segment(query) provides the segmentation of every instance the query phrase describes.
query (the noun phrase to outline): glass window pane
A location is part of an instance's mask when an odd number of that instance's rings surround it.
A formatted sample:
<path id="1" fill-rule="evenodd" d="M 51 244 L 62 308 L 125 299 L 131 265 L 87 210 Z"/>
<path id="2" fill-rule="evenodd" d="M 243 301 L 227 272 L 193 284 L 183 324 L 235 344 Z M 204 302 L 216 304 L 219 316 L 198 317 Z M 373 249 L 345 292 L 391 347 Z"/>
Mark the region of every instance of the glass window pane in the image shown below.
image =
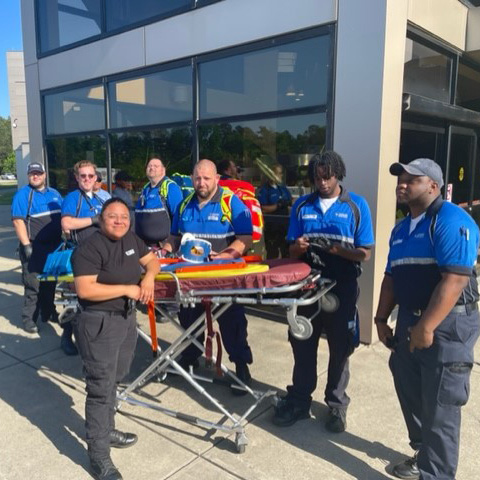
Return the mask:
<path id="1" fill-rule="evenodd" d="M 450 77 L 452 65 L 451 59 L 440 53 L 413 40 L 407 38 L 405 56 L 404 84 L 403 89 L 404 92 L 423 96 L 441 101 L 447 103 L 450 101 Z"/>
<path id="2" fill-rule="evenodd" d="M 71 0 L 44 0 L 37 2 L 38 8 L 38 27 L 40 39 L 40 48 L 42 52 L 46 52 L 55 49 L 92 37 L 101 34 L 101 1 Z"/>
<path id="3" fill-rule="evenodd" d="M 169 70 L 131 79 L 109 83 L 110 125 L 113 128 L 168 123 L 192 120 L 192 72 L 191 67 L 183 67 L 177 69 Z"/>
<path id="4" fill-rule="evenodd" d="M 104 93 L 103 87 L 99 85 L 72 90 L 54 94 L 45 95 L 44 99 L 45 111 L 45 122 L 47 135 L 61 134 L 84 131 L 101 130 L 105 128 Z"/>
<path id="5" fill-rule="evenodd" d="M 320 152 L 325 146 L 326 119 L 325 114 L 321 113 L 233 123 L 224 123 L 199 126 L 199 135 L 200 158 L 208 158 L 216 162 L 225 159 L 230 159 L 243 168 L 242 178 L 258 187 L 262 182 L 262 177 L 258 161 L 271 167 L 276 163 L 282 163 L 286 175 L 286 184 L 291 187 L 300 187 L 291 189 L 292 195 L 297 196 L 304 193 L 309 185 L 307 171 L 308 162 L 312 154 Z"/>
<path id="6" fill-rule="evenodd" d="M 200 102 L 200 118 L 208 118 L 248 114 L 326 104 L 331 70 L 329 63 L 330 53 L 330 36 L 322 36 L 265 49 L 202 63 L 199 66 Z"/>
<path id="7" fill-rule="evenodd" d="M 113 30 L 143 21 L 147 19 L 169 14 L 175 14 L 189 9 L 192 3 L 191 0 L 140 0 L 106 0 L 106 17 L 107 31 Z"/>
<path id="8" fill-rule="evenodd" d="M 110 140 L 112 163 L 112 179 L 117 171 L 124 170 L 133 178 L 133 192 L 135 199 L 147 181 L 145 174 L 145 165 L 148 158 L 153 154 L 160 156 L 167 169 L 167 176 L 176 172 L 184 174 L 191 174 L 192 168 L 191 148 L 192 144 L 192 132 L 190 126 L 173 128 L 129 132 L 110 134 Z"/>
<path id="9" fill-rule="evenodd" d="M 77 136 L 65 138 L 46 139 L 46 146 L 50 186 L 57 189 L 63 195 L 77 188 L 77 183 L 73 174 L 73 166 L 77 161 L 84 160 L 89 160 L 96 164 L 103 176 L 106 184 L 106 144 L 104 135 L 93 135 L 89 136 Z"/>
<path id="10" fill-rule="evenodd" d="M 480 112 L 480 69 L 474 69 L 464 64 L 459 63 L 458 72 L 456 98 L 456 104 L 469 109 Z"/>

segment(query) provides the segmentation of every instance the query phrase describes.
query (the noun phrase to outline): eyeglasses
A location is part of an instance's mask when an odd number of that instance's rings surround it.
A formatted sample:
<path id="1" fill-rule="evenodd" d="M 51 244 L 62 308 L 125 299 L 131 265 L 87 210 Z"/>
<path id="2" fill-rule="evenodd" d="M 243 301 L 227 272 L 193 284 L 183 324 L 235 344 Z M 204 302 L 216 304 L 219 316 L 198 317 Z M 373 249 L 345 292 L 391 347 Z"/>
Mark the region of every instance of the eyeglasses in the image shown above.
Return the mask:
<path id="1" fill-rule="evenodd" d="M 94 174 L 79 174 L 79 177 L 83 179 L 92 179 L 97 176 Z"/>
<path id="2" fill-rule="evenodd" d="M 27 175 L 32 176 L 41 176 L 45 174 L 45 172 L 31 172 Z"/>

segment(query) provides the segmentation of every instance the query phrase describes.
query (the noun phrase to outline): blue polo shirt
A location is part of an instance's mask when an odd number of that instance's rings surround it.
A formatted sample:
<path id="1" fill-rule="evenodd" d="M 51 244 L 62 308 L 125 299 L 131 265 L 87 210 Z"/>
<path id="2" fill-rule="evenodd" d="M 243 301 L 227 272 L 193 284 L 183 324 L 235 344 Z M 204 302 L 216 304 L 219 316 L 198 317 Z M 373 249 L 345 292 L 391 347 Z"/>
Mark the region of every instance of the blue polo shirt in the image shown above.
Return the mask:
<path id="1" fill-rule="evenodd" d="M 368 248 L 374 246 L 374 238 L 370 210 L 365 199 L 357 194 L 349 192 L 342 186 L 341 194 L 324 214 L 320 207 L 320 198 L 318 192 L 300 197 L 295 203 L 292 208 L 287 236 L 287 241 L 292 243 L 298 238 L 303 236 L 313 243 L 320 235 L 332 241 L 341 243 L 342 247 L 354 249 L 359 247 Z M 359 262 L 354 262 L 326 252 L 318 252 L 325 265 L 321 272 L 327 277 L 333 279 L 350 278 L 357 278 L 361 272 Z"/>
<path id="2" fill-rule="evenodd" d="M 35 242 L 55 244 L 58 245 L 61 239 L 61 230 L 60 217 L 62 205 L 62 198 L 59 192 L 53 188 L 47 187 L 40 191 L 33 188 L 28 184 L 17 191 L 13 199 L 11 207 L 11 213 L 12 219 L 22 219 L 25 221 L 30 241 Z M 31 197 L 31 203 L 29 209 L 29 200 Z"/>
<path id="3" fill-rule="evenodd" d="M 426 309 L 435 288 L 442 278 L 441 273 L 448 272 L 471 277 L 469 283 L 460 296 L 457 304 L 461 305 L 479 301 L 478 288 L 474 266 L 476 262 L 479 243 L 479 230 L 472 217 L 459 207 L 438 197 L 428 208 L 423 219 L 419 221 L 412 233 L 409 233 L 411 217 L 407 216 L 393 228 L 390 240 L 390 248 L 386 270 L 386 275 L 392 275 L 395 299 L 401 307 L 413 310 Z"/>
<path id="4" fill-rule="evenodd" d="M 100 214 L 104 202 L 94 193 L 91 197 L 87 196 L 84 192 L 79 189 L 77 189 L 67 195 L 64 200 L 61 213 L 62 216 L 71 216 L 77 218 L 82 218 L 93 217 L 96 215 Z M 98 227 L 93 225 L 71 232 L 71 236 L 73 240 L 80 244 L 93 233 L 98 230 Z"/>
<path id="5" fill-rule="evenodd" d="M 183 199 L 183 195 L 179 186 L 172 180 L 165 176 L 158 184 L 152 187 L 150 184 L 145 185 L 135 207 L 135 230 L 138 236 L 144 240 L 149 245 L 163 242 L 169 235 L 171 227 L 171 220 L 176 209 Z"/>
<path id="6" fill-rule="evenodd" d="M 231 221 L 225 218 L 222 212 L 220 200 L 222 199 L 223 188 L 218 187 L 217 191 L 209 202 L 201 208 L 199 208 L 197 196 L 194 194 L 182 210 L 177 209 L 173 218 L 171 232 L 174 235 L 181 236 L 186 233 L 191 233 L 200 238 L 211 242 L 213 251 L 220 252 L 226 248 L 234 241 L 236 236 L 241 235 L 253 235 L 252 223 L 250 211 L 240 199 L 236 196 L 232 195 L 230 203 L 231 211 Z"/>

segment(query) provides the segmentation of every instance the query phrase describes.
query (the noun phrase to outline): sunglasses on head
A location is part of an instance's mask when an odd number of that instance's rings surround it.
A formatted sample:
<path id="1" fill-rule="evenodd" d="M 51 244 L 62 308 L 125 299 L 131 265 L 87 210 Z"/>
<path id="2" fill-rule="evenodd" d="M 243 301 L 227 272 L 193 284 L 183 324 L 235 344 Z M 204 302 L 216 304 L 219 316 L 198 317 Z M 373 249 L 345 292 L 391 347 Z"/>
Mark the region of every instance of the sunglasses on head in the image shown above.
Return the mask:
<path id="1" fill-rule="evenodd" d="M 83 179 L 91 179 L 97 176 L 94 174 L 80 174 L 79 177 Z"/>

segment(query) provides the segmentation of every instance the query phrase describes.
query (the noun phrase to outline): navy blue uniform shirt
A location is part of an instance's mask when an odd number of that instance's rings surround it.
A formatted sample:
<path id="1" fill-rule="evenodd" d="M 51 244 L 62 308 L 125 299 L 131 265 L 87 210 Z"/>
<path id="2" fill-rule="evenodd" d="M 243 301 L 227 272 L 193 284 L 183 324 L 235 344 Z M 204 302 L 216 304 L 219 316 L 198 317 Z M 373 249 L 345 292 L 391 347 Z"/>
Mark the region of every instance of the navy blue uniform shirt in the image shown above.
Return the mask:
<path id="1" fill-rule="evenodd" d="M 217 191 L 209 202 L 200 209 L 198 205 L 198 200 L 196 194 L 194 194 L 181 213 L 177 208 L 172 223 L 172 227 L 171 234 L 181 236 L 185 233 L 189 233 L 193 234 L 197 237 L 211 242 L 213 251 L 220 252 L 230 245 L 238 235 L 252 235 L 253 228 L 250 211 L 245 205 L 236 195 L 232 195 L 230 204 L 231 210 L 231 221 L 225 218 L 222 212 L 220 201 L 221 201 L 223 189 L 219 186 Z"/>
<path id="2" fill-rule="evenodd" d="M 451 203 L 443 201 L 440 196 L 428 207 L 424 217 L 416 226 L 412 233 L 409 233 L 411 217 L 407 216 L 393 228 L 390 240 L 390 250 L 385 274 L 392 276 L 396 303 L 405 308 L 413 310 L 426 309 L 436 285 L 440 282 L 442 272 L 449 272 L 471 277 L 469 283 L 462 293 L 458 301 L 458 305 L 476 302 L 478 298 L 478 288 L 475 270 L 479 240 L 479 230 L 472 217 L 459 207 Z"/>
<path id="3" fill-rule="evenodd" d="M 62 198 L 59 192 L 53 188 L 47 187 L 40 191 L 33 188 L 29 185 L 27 185 L 18 190 L 12 201 L 11 212 L 12 219 L 22 219 L 25 221 L 30 241 L 38 243 L 59 244 L 61 239 L 61 216 Z M 29 199 L 31 195 L 31 204 L 29 210 Z"/>
<path id="4" fill-rule="evenodd" d="M 374 245 L 374 238 L 370 210 L 364 198 L 354 193 L 348 192 L 342 185 L 342 191 L 338 198 L 324 214 L 320 208 L 320 198 L 318 192 L 300 197 L 295 203 L 292 208 L 287 236 L 287 241 L 292 243 L 299 237 L 306 237 L 310 242 L 314 242 L 317 237 L 322 236 L 334 242 L 339 242 L 345 248 L 356 248 L 360 247 L 369 248 Z M 325 265 L 322 269 L 322 273 L 330 279 L 357 278 L 361 272 L 359 263 L 325 252 L 321 252 L 320 256 Z"/>

